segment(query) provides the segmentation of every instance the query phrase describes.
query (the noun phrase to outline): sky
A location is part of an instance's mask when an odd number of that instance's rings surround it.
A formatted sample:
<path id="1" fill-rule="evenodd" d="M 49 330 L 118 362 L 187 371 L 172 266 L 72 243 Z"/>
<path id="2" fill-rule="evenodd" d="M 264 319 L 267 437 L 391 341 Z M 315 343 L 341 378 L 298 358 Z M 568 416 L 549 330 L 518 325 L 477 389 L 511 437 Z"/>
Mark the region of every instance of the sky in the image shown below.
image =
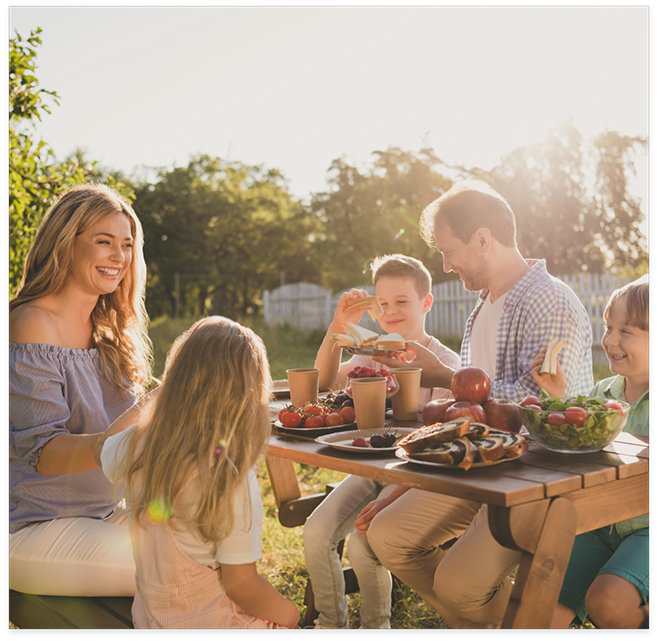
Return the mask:
<path id="1" fill-rule="evenodd" d="M 37 60 L 40 86 L 57 91 L 60 101 L 38 127 L 38 132 L 61 159 L 79 147 L 103 166 L 131 173 L 144 166 L 186 166 L 191 156 L 201 153 L 281 170 L 294 196 L 304 199 L 327 188 L 328 169 L 334 159 L 341 157 L 363 169 L 370 165 L 375 151 L 395 146 L 414 152 L 429 144 L 444 161 L 491 169 L 502 155 L 522 145 L 544 139 L 549 129 L 568 117 L 586 139 L 608 129 L 632 136 L 648 136 L 649 110 L 649 16 L 647 7 L 580 6 L 432 7 L 363 6 L 359 7 L 170 7 L 18 6 L 8 9 L 8 32 L 26 37 L 38 26 L 43 30 Z M 633 193 L 647 202 L 647 158 L 639 156 Z"/>

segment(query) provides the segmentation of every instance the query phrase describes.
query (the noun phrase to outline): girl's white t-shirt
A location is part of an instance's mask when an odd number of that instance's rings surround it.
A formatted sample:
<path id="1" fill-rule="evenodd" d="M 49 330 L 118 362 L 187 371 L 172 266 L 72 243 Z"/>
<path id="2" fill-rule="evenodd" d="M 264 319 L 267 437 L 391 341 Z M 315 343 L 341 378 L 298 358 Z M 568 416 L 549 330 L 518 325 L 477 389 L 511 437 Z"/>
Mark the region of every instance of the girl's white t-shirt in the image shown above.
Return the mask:
<path id="1" fill-rule="evenodd" d="M 183 527 L 173 527 L 177 543 L 187 555 L 198 562 L 215 569 L 222 564 L 238 565 L 255 562 L 262 557 L 262 516 L 263 510 L 259 486 L 255 472 L 250 470 L 245 480 L 235 493 L 233 504 L 234 526 L 227 537 L 218 542 L 207 542 L 202 540 L 196 532 L 186 526 L 183 521 L 177 519 L 177 523 Z M 123 478 L 128 465 L 127 454 L 127 445 L 137 425 L 133 425 L 121 433 L 111 436 L 105 441 L 101 454 L 102 469 L 106 477 L 114 483 Z M 126 507 L 128 518 L 132 517 L 129 497 L 126 497 Z"/>
<path id="2" fill-rule="evenodd" d="M 427 348 L 438 356 L 441 361 L 447 366 L 456 370 L 460 368 L 460 356 L 444 345 L 435 337 L 431 337 L 430 341 Z M 450 390 L 442 388 L 422 388 L 421 386 L 419 396 L 419 404 L 423 405 L 427 404 L 430 400 L 444 400 L 452 397 Z M 351 366 L 350 370 L 356 367 L 369 367 L 377 370 L 381 369 L 384 365 L 373 360 L 371 357 L 362 355 L 354 355 L 348 362 Z M 413 362 L 407 365 L 413 367 Z M 400 367 L 405 366 L 401 362 Z"/>

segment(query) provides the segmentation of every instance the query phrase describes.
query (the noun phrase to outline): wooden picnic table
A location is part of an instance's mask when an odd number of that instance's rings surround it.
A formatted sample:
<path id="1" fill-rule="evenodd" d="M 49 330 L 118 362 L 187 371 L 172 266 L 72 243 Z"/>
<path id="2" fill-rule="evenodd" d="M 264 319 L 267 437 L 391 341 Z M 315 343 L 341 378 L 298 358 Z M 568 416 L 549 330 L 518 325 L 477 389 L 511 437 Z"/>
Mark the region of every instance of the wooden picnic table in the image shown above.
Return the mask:
<path id="1" fill-rule="evenodd" d="M 489 505 L 489 522 L 492 533 L 500 544 L 523 553 L 503 623 L 504 628 L 548 628 L 564 577 L 575 535 L 647 513 L 649 509 L 649 477 L 648 438 L 623 433 L 603 451 L 589 454 L 560 454 L 551 452 L 531 439 L 529 450 L 520 459 L 491 467 L 465 470 L 416 465 L 389 455 L 362 454 L 338 450 L 310 440 L 274 432 L 270 439 L 266 462 L 282 524 L 299 525 L 319 502 L 318 497 L 302 497 L 293 464 L 296 462 L 485 503 Z M 394 422 L 391 427 L 421 427 L 421 414 L 415 422 Z"/>

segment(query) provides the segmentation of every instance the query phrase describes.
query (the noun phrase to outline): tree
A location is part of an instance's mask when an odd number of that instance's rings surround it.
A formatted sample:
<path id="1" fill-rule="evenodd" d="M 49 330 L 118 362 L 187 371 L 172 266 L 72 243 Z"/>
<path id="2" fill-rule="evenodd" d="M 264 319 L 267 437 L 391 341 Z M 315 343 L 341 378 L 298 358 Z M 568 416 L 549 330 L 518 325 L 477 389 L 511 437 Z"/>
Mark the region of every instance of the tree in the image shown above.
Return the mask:
<path id="1" fill-rule="evenodd" d="M 517 224 L 517 241 L 521 252 L 525 257 L 546 258 L 548 271 L 555 275 L 582 271 L 602 272 L 614 268 L 635 269 L 646 260 L 646 240 L 641 233 L 640 226 L 643 216 L 639 203 L 627 192 L 628 177 L 634 171 L 633 156 L 635 149 L 646 145 L 646 139 L 625 137 L 615 132 L 604 132 L 586 142 L 571 122 L 565 122 L 550 131 L 544 141 L 518 148 L 503 157 L 500 164 L 488 172 L 476 168 L 468 169 L 460 167 L 463 176 L 484 179 L 506 198 L 515 213 Z"/>
<path id="2" fill-rule="evenodd" d="M 49 207 L 60 193 L 74 184 L 99 177 L 93 172 L 93 167 L 74 159 L 58 163 L 52 150 L 43 140 L 33 140 L 35 121 L 40 120 L 43 112 L 50 113 L 49 105 L 45 102 L 49 96 L 55 104 L 59 104 L 57 93 L 41 88 L 34 73 L 36 68 L 36 47 L 42 43 L 39 35 L 42 29 L 37 29 L 24 41 L 18 33 L 10 40 L 9 55 L 9 297 L 14 296 L 20 283 L 25 259 L 39 223 Z M 128 188 L 109 177 L 104 181 L 129 197 L 131 192 Z"/>
<path id="3" fill-rule="evenodd" d="M 419 218 L 424 207 L 450 187 L 453 183 L 434 169 L 442 163 L 432 150 L 423 149 L 417 154 L 396 148 L 390 148 L 385 151 L 376 151 L 373 165 L 362 172 L 341 158 L 332 163 L 328 180 L 330 190 L 314 195 L 309 210 L 322 224 L 322 230 L 314 245 L 314 261 L 321 265 L 322 284 L 334 291 L 372 282 L 367 263 L 379 255 L 397 253 L 410 255 L 422 260 L 438 281 L 444 279 L 440 255 L 425 245 L 419 235 Z"/>
<path id="4" fill-rule="evenodd" d="M 158 180 L 153 184 L 144 183 L 136 188 L 135 208 L 145 228 L 145 254 L 149 271 L 147 303 L 151 317 L 175 311 L 176 273 L 180 284 L 180 312 L 198 316 L 209 311 L 233 318 L 252 313 L 262 304 L 262 290 L 277 286 L 283 270 L 292 281 L 318 279 L 310 260 L 310 236 L 315 228 L 314 221 L 305 215 L 300 205 L 292 199 L 279 172 L 203 155 L 192 159 L 186 167 L 160 171 Z"/>

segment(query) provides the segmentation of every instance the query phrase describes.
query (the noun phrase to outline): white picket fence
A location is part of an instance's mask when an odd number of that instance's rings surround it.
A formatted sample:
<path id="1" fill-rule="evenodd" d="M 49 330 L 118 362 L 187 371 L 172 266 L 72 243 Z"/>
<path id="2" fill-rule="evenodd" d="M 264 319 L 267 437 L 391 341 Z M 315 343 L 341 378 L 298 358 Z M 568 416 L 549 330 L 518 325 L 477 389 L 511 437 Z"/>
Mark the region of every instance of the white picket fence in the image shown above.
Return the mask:
<path id="1" fill-rule="evenodd" d="M 335 294 L 318 285 L 307 283 L 286 284 L 272 291 L 264 291 L 264 319 L 267 324 L 288 324 L 304 331 L 325 330 L 329 326 L 337 303 L 342 292 Z M 432 289 L 434 304 L 426 319 L 427 332 L 442 339 L 454 338 L 461 339 L 468 317 L 475 305 L 478 293 L 465 291 L 461 280 L 435 284 Z M 581 273 L 557 277 L 570 286 L 582 302 L 592 322 L 593 344 L 599 345 L 604 330 L 603 312 L 609 296 L 616 289 L 628 283 L 630 279 L 608 274 Z M 359 324 L 377 331 L 382 329 L 366 313 Z M 374 295 L 374 285 L 358 286 Z"/>

